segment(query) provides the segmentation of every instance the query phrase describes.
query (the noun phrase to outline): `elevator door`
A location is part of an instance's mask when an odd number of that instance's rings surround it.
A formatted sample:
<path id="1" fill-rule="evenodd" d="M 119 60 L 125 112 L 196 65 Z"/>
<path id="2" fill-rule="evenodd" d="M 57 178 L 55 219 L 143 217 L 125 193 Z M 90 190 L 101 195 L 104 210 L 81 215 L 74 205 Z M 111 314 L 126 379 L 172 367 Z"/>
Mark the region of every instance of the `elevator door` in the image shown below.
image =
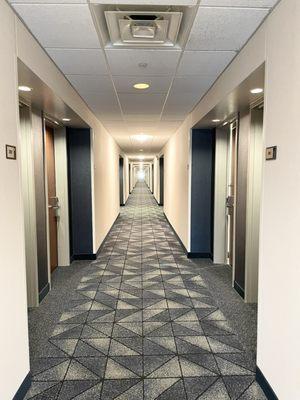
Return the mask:
<path id="1" fill-rule="evenodd" d="M 46 134 L 45 141 L 47 173 L 48 193 L 48 210 L 49 228 L 50 250 L 50 259 L 51 273 L 57 267 L 58 263 L 58 255 L 57 232 L 57 219 L 56 215 L 58 204 L 58 200 L 56 194 L 55 164 L 54 143 L 54 130 L 50 127 L 46 126 Z"/>
<path id="2" fill-rule="evenodd" d="M 237 134 L 236 123 L 232 123 L 230 132 L 229 155 L 228 183 L 227 194 L 227 198 L 226 202 L 227 212 L 227 258 L 229 266 L 233 266 L 234 260 L 234 253 L 235 219 L 235 212 L 236 190 L 236 179 L 237 157 Z"/>

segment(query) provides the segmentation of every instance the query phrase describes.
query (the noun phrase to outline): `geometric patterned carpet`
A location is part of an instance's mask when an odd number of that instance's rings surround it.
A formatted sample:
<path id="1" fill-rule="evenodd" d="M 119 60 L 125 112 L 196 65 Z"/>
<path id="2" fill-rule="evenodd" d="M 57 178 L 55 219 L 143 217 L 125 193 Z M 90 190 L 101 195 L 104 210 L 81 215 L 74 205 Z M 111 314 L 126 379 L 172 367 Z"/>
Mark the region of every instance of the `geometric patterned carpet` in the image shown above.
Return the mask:
<path id="1" fill-rule="evenodd" d="M 42 357 L 33 358 L 31 368 L 33 384 L 25 399 L 46 400 L 109 400 L 113 399 L 122 400 L 196 400 L 266 400 L 255 380 L 254 373 L 242 347 L 223 314 L 216 306 L 214 299 L 201 276 L 201 267 L 197 267 L 186 256 L 163 214 L 162 208 L 158 206 L 145 184 L 140 182 L 131 195 L 104 244 L 98 259 L 92 262 L 76 290 L 72 294 L 72 305 L 62 315 L 43 350 Z"/>

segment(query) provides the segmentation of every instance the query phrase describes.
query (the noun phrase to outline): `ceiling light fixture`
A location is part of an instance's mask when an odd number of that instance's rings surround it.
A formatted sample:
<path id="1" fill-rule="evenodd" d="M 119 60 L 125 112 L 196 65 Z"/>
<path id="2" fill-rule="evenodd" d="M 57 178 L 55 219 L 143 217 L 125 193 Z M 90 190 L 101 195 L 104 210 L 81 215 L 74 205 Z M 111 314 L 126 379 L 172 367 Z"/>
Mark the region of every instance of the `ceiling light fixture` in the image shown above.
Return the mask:
<path id="1" fill-rule="evenodd" d="M 138 135 L 133 135 L 133 137 L 134 139 L 139 141 L 140 142 L 144 142 L 150 139 L 152 137 L 149 135 L 144 134 L 140 134 Z"/>
<path id="2" fill-rule="evenodd" d="M 253 88 L 255 89 L 251 89 L 250 92 L 253 94 L 259 94 L 263 92 L 263 88 Z"/>
<path id="3" fill-rule="evenodd" d="M 147 83 L 137 83 L 133 85 L 134 88 L 138 90 L 144 90 L 149 88 L 151 86 Z"/>
<path id="4" fill-rule="evenodd" d="M 148 63 L 141 62 L 137 65 L 141 68 L 147 68 L 148 64 Z"/>
<path id="5" fill-rule="evenodd" d="M 230 122 L 228 121 L 227 121 L 223 123 L 223 126 L 225 126 Z"/>
<path id="6" fill-rule="evenodd" d="M 213 119 L 212 122 L 214 123 L 218 123 L 222 120 L 218 119 Z"/>
<path id="7" fill-rule="evenodd" d="M 27 86 L 22 86 L 22 85 L 18 87 L 19 92 L 20 91 L 27 92 L 31 92 L 32 90 L 33 89 Z"/>
<path id="8" fill-rule="evenodd" d="M 62 121 L 67 122 L 71 121 L 71 119 L 69 118 L 62 118 Z"/>

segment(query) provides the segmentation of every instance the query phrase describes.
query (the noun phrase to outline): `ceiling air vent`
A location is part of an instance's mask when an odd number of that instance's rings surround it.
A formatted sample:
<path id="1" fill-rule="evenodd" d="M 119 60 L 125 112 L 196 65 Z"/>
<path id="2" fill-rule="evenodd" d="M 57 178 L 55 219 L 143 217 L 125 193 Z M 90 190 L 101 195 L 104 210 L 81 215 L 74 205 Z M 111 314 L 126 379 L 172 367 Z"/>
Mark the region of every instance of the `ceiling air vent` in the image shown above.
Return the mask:
<path id="1" fill-rule="evenodd" d="M 104 11 L 111 43 L 114 46 L 154 47 L 174 47 L 176 44 L 179 30 L 182 18 L 182 12 L 158 12 L 148 11 L 150 12 L 140 11 L 128 12 L 127 11 L 116 11 Z"/>

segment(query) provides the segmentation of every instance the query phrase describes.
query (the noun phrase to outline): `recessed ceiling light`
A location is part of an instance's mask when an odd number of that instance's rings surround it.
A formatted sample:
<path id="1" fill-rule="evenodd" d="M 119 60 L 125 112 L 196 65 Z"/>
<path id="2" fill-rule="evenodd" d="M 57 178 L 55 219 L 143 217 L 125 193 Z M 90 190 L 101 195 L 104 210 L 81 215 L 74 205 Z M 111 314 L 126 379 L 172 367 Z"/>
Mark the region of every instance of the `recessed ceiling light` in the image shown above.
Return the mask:
<path id="1" fill-rule="evenodd" d="M 251 89 L 250 92 L 253 94 L 259 94 L 263 92 L 263 88 L 253 88 L 255 89 Z"/>
<path id="2" fill-rule="evenodd" d="M 62 118 L 62 121 L 67 122 L 71 121 L 71 119 L 69 118 Z"/>
<path id="3" fill-rule="evenodd" d="M 144 142 L 150 139 L 152 136 L 144 134 L 140 134 L 138 135 L 134 135 L 132 136 L 134 139 L 139 141 L 140 142 Z"/>
<path id="4" fill-rule="evenodd" d="M 149 88 L 151 86 L 147 83 L 137 83 L 133 85 L 134 88 L 138 90 L 144 90 Z"/>
<path id="5" fill-rule="evenodd" d="M 56 121 L 53 122 L 57 125 L 58 125 L 60 124 Z"/>
<path id="6" fill-rule="evenodd" d="M 27 92 L 33 91 L 31 90 L 33 89 L 27 86 L 22 86 L 22 85 L 18 87 L 19 92 L 20 91 Z"/>
<path id="7" fill-rule="evenodd" d="M 213 119 L 212 121 L 213 123 L 217 123 L 220 122 L 220 119 Z"/>
<path id="8" fill-rule="evenodd" d="M 227 121 L 223 123 L 223 126 L 225 126 L 230 122 L 228 121 Z"/>
<path id="9" fill-rule="evenodd" d="M 141 68 L 147 68 L 148 64 L 148 63 L 141 62 L 137 65 Z"/>

